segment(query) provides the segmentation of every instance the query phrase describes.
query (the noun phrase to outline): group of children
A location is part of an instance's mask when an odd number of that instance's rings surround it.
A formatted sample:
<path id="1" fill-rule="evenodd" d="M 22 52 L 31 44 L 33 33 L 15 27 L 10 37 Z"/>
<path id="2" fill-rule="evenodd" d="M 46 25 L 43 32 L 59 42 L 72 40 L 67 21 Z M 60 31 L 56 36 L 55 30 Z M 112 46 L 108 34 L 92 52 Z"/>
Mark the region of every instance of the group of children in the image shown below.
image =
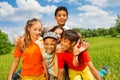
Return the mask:
<path id="1" fill-rule="evenodd" d="M 66 8 L 67 7 L 59 6 L 55 11 L 55 18 L 57 22 L 58 25 L 54 27 L 50 30 L 49 31 L 42 34 L 42 25 L 41 21 L 35 18 L 28 20 L 25 29 L 25 33 L 20 39 L 16 41 L 16 45 L 17 44 L 14 51 L 14 60 L 11 68 L 10 73 L 8 77 L 8 80 L 12 80 L 12 78 L 17 67 L 19 62 L 20 62 L 20 58 L 22 58 L 22 68 L 20 72 L 20 79 L 23 80 L 69 80 L 67 79 L 74 80 L 92 80 L 96 79 L 97 80 L 101 80 L 98 72 L 95 68 L 91 60 L 90 59 L 88 52 L 86 51 L 89 45 L 88 43 L 83 42 L 81 36 L 76 31 L 69 29 L 65 27 L 65 23 L 68 18 L 68 12 Z M 67 65 L 68 72 L 69 78 L 66 78 L 65 73 L 66 75 L 65 65 Z"/>

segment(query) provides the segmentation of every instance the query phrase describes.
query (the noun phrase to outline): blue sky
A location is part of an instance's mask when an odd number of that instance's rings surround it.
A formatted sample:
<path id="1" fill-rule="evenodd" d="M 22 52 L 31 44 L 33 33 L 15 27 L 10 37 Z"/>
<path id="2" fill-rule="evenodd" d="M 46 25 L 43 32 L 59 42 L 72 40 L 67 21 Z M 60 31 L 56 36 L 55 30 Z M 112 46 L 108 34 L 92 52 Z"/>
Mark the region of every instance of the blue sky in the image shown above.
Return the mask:
<path id="1" fill-rule="evenodd" d="M 36 17 L 34 18 L 39 18 L 42 22 L 44 26 L 48 26 L 55 25 L 56 23 L 56 21 L 54 19 L 54 13 L 55 9 L 59 6 L 63 6 L 67 7 L 69 14 L 68 20 L 67 20 L 66 24 L 68 27 L 75 28 L 75 27 L 82 28 L 90 28 L 90 29 L 102 27 L 104 28 L 108 28 L 115 25 L 115 20 L 118 13 L 120 16 L 120 0 L 0 0 L 0 28 L 3 31 L 7 33 L 11 41 L 13 41 L 14 37 L 21 35 L 24 33 L 24 27 L 26 23 L 27 20 Z"/>

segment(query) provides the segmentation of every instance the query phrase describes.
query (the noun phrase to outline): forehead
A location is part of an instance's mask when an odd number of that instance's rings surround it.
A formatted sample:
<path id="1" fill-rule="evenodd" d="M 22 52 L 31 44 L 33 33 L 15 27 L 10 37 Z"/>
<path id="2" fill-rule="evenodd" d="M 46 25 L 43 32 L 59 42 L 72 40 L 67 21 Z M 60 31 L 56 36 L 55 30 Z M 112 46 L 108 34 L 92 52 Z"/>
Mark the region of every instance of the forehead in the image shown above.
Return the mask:
<path id="1" fill-rule="evenodd" d="M 43 25 L 39 22 L 34 22 L 32 26 L 33 27 L 35 27 L 38 28 L 36 27 L 41 28 L 42 26 Z"/>
<path id="2" fill-rule="evenodd" d="M 45 42 L 49 43 L 57 41 L 56 39 L 52 38 L 48 38 L 44 39 L 44 43 Z"/>
<path id="3" fill-rule="evenodd" d="M 56 13 L 58 14 L 66 14 L 67 15 L 66 11 L 65 10 L 61 10 Z"/>
<path id="4" fill-rule="evenodd" d="M 63 30 L 59 28 L 58 28 L 53 32 L 63 32 Z"/>
<path id="5" fill-rule="evenodd" d="M 65 41 L 63 40 L 67 41 L 70 41 L 69 38 L 65 37 L 62 37 L 61 41 Z"/>

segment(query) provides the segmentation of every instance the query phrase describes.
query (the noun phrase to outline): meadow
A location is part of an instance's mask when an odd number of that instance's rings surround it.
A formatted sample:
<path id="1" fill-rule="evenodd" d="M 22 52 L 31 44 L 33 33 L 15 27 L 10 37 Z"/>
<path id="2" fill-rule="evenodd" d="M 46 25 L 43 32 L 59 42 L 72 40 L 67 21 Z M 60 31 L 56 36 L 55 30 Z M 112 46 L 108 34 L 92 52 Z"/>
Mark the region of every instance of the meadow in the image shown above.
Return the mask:
<path id="1" fill-rule="evenodd" d="M 103 37 L 96 37 L 86 38 L 83 40 L 87 40 L 90 44 L 90 46 L 88 50 L 89 53 L 92 61 L 95 67 L 99 70 L 103 67 L 101 66 L 108 66 L 110 70 L 110 72 L 107 76 L 106 80 L 120 80 L 120 66 L 119 68 L 120 62 L 120 38 L 111 38 L 110 36 L 107 36 Z M 14 60 L 13 55 L 13 50 L 10 54 L 0 55 L 0 80 L 7 80 L 7 75 L 8 77 L 9 72 L 12 62 L 13 58 Z M 18 68 L 19 69 L 21 64 L 20 64 Z"/>

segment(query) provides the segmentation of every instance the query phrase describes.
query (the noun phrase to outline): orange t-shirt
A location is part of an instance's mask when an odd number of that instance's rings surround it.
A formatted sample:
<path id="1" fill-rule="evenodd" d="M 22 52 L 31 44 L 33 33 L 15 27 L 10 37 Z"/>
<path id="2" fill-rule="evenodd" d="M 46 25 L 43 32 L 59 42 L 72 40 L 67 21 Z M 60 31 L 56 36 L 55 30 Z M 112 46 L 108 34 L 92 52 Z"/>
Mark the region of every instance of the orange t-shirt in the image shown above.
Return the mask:
<path id="1" fill-rule="evenodd" d="M 29 46 L 30 47 L 26 48 L 26 50 L 22 53 L 19 51 L 17 47 L 15 48 L 14 52 L 14 56 L 17 57 L 22 57 L 22 73 L 21 71 L 22 76 L 33 76 L 43 74 L 44 70 L 43 63 L 42 64 L 43 60 L 42 55 L 40 49 L 37 44 L 36 45 L 33 41 Z"/>

